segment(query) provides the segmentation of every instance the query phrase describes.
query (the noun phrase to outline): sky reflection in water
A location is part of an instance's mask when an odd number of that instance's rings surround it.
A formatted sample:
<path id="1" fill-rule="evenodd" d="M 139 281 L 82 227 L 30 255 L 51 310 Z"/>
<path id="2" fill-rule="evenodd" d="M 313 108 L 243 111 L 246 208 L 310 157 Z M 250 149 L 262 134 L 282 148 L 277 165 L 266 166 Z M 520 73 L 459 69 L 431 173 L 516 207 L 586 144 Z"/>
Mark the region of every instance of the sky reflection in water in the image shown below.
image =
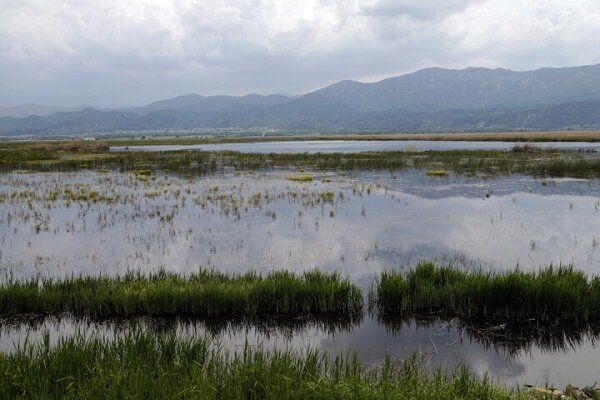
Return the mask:
<path id="1" fill-rule="evenodd" d="M 272 172 L 187 179 L 159 175 L 156 180 L 143 181 L 130 174 L 69 173 L 63 174 L 0 175 L 0 191 L 6 196 L 0 211 L 0 268 L 18 278 L 35 275 L 62 276 L 73 274 L 116 274 L 131 270 L 171 270 L 189 274 L 201 266 L 232 272 L 318 269 L 341 272 L 367 290 L 381 270 L 406 268 L 422 259 L 496 269 L 533 269 L 550 264 L 569 263 L 591 274 L 600 273 L 600 182 L 596 180 L 539 180 L 521 176 L 486 180 L 478 178 L 429 178 L 421 171 L 407 170 L 398 172 L 317 175 L 313 183 L 295 183 L 286 178 L 291 172 Z M 317 347 L 330 351 L 354 351 L 367 363 L 378 363 L 387 353 L 404 359 L 417 351 L 427 355 L 431 366 L 451 366 L 460 361 L 480 373 L 487 372 L 510 383 L 593 384 L 600 372 L 600 352 L 587 335 L 573 347 L 555 351 L 531 345 L 515 356 L 499 348 L 490 348 L 465 334 L 452 324 L 436 323 L 428 327 L 409 323 L 394 332 L 367 316 L 359 326 L 333 334 L 315 326 L 285 334 L 274 332 L 267 338 L 254 327 L 235 327 L 218 333 L 218 339 L 234 350 L 246 341 L 279 347 Z M 8 351 L 28 333 L 34 338 L 47 328 L 54 338 L 81 329 L 85 324 L 65 320 L 32 327 L 22 325 L 2 327 L 0 346 Z M 67 201 L 65 190 L 78 193 L 98 192 L 100 201 Z M 204 331 L 204 327 L 180 325 L 182 332 Z M 112 331 L 112 327 L 93 324 L 85 329 Z"/>

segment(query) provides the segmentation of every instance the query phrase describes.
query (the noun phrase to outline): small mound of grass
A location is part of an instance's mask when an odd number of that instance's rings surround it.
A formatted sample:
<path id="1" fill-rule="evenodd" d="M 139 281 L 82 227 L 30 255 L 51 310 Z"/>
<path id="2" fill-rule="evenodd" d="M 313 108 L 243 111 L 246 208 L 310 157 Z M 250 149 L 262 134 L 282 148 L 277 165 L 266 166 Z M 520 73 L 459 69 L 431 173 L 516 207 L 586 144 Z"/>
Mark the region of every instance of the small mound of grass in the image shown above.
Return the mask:
<path id="1" fill-rule="evenodd" d="M 292 176 L 288 176 L 288 180 L 296 182 L 312 182 L 314 178 L 310 175 L 294 175 Z"/>
<path id="2" fill-rule="evenodd" d="M 187 277 L 164 272 L 153 275 L 129 274 L 122 277 L 73 277 L 62 280 L 38 279 L 10 282 L 0 286 L 0 315 L 13 316 L 25 314 L 35 314 L 42 315 L 68 313 L 78 316 L 103 318 L 139 316 L 166 317 L 175 316 L 202 317 L 218 317 L 235 316 L 252 317 L 266 315 L 318 315 L 339 314 L 358 316 L 362 310 L 362 294 L 356 286 L 336 274 L 325 274 L 317 271 L 307 272 L 299 275 L 288 272 L 273 272 L 264 277 L 252 273 L 232 276 L 206 271 Z"/>
<path id="3" fill-rule="evenodd" d="M 529 143 L 526 143 L 521 145 L 516 145 L 510 150 L 514 153 L 534 153 L 541 152 L 541 149 L 538 147 Z"/>
<path id="4" fill-rule="evenodd" d="M 502 321 L 511 322 L 532 320 L 549 324 L 568 322 L 582 324 L 600 321 L 600 278 L 595 277 L 590 280 L 581 272 L 576 271 L 571 267 L 551 267 L 536 272 L 524 272 L 517 270 L 505 273 L 487 273 L 480 271 L 467 272 L 449 267 L 437 267 L 431 263 L 423 263 L 407 273 L 384 272 L 371 296 L 382 315 L 438 314 L 446 317 L 488 321 Z"/>
<path id="5" fill-rule="evenodd" d="M 449 174 L 450 173 L 446 170 L 430 170 L 426 172 L 427 177 L 428 176 L 439 177 L 447 177 Z"/>

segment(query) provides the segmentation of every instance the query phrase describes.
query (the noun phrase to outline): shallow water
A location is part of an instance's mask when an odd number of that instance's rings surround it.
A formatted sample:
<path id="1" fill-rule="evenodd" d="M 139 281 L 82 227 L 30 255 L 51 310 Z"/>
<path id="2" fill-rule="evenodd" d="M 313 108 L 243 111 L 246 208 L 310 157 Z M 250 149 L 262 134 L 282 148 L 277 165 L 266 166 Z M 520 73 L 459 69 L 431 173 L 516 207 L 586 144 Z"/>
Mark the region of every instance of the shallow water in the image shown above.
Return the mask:
<path id="1" fill-rule="evenodd" d="M 352 153 L 367 151 L 404 151 L 408 150 L 415 151 L 440 150 L 508 150 L 523 143 L 495 141 L 454 141 L 392 140 L 388 141 L 376 140 L 361 141 L 351 140 L 317 140 L 313 141 L 290 141 L 247 143 L 229 143 L 186 145 L 113 146 L 109 150 L 114 151 L 163 151 L 186 150 L 221 151 L 234 151 L 244 153 Z M 600 150 L 600 143 L 594 142 L 537 142 L 532 145 L 541 148 L 596 150 Z"/>
<path id="2" fill-rule="evenodd" d="M 276 269 L 339 271 L 366 288 L 383 269 L 397 269 L 415 264 L 421 259 L 456 262 L 484 267 L 533 269 L 550 264 L 572 264 L 589 273 L 600 272 L 600 180 L 537 180 L 525 177 L 502 178 L 484 181 L 478 178 L 430 178 L 421 171 L 404 170 L 376 175 L 368 173 L 318 176 L 310 183 L 293 182 L 287 179 L 291 172 L 269 172 L 237 176 L 233 174 L 189 179 L 160 175 L 146 182 L 131 174 L 72 173 L 64 174 L 0 175 L 0 189 L 5 199 L 0 210 L 0 270 L 19 278 L 35 275 L 60 276 L 75 274 L 111 274 L 134 270 L 148 271 L 162 269 L 184 273 L 194 272 L 201 266 L 232 272 L 252 271 L 265 272 Z M 69 200 L 70 195 L 84 197 L 95 191 L 97 200 Z"/>
<path id="3" fill-rule="evenodd" d="M 61 339 L 76 335 L 102 337 L 108 340 L 125 334 L 133 327 L 166 333 L 173 331 L 180 337 L 194 337 L 207 338 L 226 353 L 230 354 L 243 351 L 247 347 L 269 351 L 275 349 L 285 350 L 290 349 L 300 353 L 314 348 L 331 355 L 353 353 L 368 367 L 380 365 L 387 355 L 397 360 L 404 360 L 414 356 L 425 369 L 432 370 L 443 368 L 450 370 L 461 364 L 480 376 L 488 375 L 497 381 L 512 387 L 527 384 L 541 385 L 552 384 L 562 387 L 571 384 L 582 387 L 596 383 L 600 369 L 600 347 L 596 343 L 599 337 L 584 333 L 578 340 L 564 341 L 561 348 L 551 347 L 537 341 L 528 342 L 514 348 L 501 342 L 490 344 L 470 334 L 452 322 L 435 321 L 426 325 L 411 321 L 404 322 L 400 328 L 390 329 L 373 318 L 368 317 L 354 327 L 337 329 L 316 323 L 293 327 L 270 325 L 266 327 L 254 324 L 244 324 L 219 327 L 207 326 L 203 322 L 138 320 L 123 322 L 106 322 L 76 321 L 68 318 L 58 319 L 48 319 L 41 323 L 6 323 L 0 326 L 0 350 L 9 353 L 26 343 L 42 343 L 44 335 L 48 334 L 51 345 L 55 345 Z"/>
<path id="4" fill-rule="evenodd" d="M 453 176 L 445 178 L 424 176 L 424 171 L 408 169 L 382 173 L 356 172 L 317 174 L 313 182 L 293 182 L 288 179 L 295 171 L 272 171 L 187 178 L 159 174 L 148 178 L 131 174 L 86 172 L 0 175 L 0 269 L 12 277 L 120 274 L 129 270 L 153 271 L 161 269 L 191 274 L 201 266 L 229 272 L 257 271 L 262 273 L 277 269 L 338 271 L 367 291 L 380 271 L 408 268 L 422 259 L 490 269 L 533 269 L 550 264 L 571 263 L 590 274 L 600 273 L 600 180 L 552 179 L 543 180 L 522 176 L 487 179 Z M 432 367 L 465 364 L 480 374 L 486 373 L 512 383 L 594 384 L 600 373 L 600 350 L 588 334 L 557 349 L 534 342 L 513 352 L 501 343 L 487 344 L 451 323 L 436 322 L 427 327 L 408 321 L 399 330 L 380 324 L 368 314 L 359 325 L 334 331 L 317 324 L 286 331 L 278 329 L 261 330 L 255 326 L 234 326 L 219 331 L 215 337 L 229 349 L 238 349 L 247 342 L 271 347 L 318 348 L 328 351 L 355 351 L 366 363 L 379 363 L 387 353 L 402 359 L 419 352 Z M 115 326 L 62 320 L 34 326 L 1 324 L 0 347 L 8 352 L 24 340 L 39 338 L 46 329 L 54 339 L 80 330 L 111 335 Z M 205 334 L 205 325 L 176 323 L 174 328 L 185 334 Z"/>

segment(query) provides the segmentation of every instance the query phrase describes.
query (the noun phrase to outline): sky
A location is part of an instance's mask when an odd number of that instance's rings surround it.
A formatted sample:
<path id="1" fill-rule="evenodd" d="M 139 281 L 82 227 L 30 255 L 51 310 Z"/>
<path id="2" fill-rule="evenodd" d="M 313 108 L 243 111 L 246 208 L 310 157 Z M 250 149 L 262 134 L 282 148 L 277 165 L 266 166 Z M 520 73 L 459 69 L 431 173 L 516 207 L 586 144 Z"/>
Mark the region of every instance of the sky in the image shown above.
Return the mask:
<path id="1" fill-rule="evenodd" d="M 0 0 L 0 105 L 16 105 L 30 102 L 51 105 L 114 107 L 146 104 L 152 101 L 189 93 L 206 95 L 221 94 L 273 93 L 300 94 L 346 79 L 373 81 L 429 67 L 462 68 L 475 66 L 521 70 L 600 63 L 600 0 L 194 0 Z"/>

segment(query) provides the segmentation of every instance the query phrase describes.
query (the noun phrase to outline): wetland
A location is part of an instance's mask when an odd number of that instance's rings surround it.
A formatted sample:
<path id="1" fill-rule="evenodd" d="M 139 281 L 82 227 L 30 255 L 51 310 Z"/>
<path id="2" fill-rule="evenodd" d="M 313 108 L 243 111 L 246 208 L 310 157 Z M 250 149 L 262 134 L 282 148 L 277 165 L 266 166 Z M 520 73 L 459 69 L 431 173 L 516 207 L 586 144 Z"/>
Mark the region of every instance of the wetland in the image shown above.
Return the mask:
<path id="1" fill-rule="evenodd" d="M 298 383 L 293 390 L 318 397 L 345 388 L 368 397 L 405 396 L 409 381 L 415 398 L 456 398 L 518 398 L 524 385 L 593 385 L 599 378 L 598 276 L 600 272 L 600 158 L 595 149 L 571 150 L 518 145 L 499 150 L 441 150 L 341 153 L 241 153 L 222 151 L 115 152 L 100 144 L 2 144 L 0 168 L 0 344 L 5 391 L 27 388 L 35 395 L 34 372 L 46 364 L 50 379 L 76 375 L 74 397 L 86 395 L 84 381 L 100 386 L 104 377 L 73 374 L 75 368 L 117 369 L 136 364 L 138 373 L 120 377 L 140 395 L 146 390 L 169 394 L 164 377 L 150 383 L 143 372 L 156 362 L 136 355 L 143 348 L 160 360 L 160 377 L 178 375 L 182 386 L 193 392 L 194 384 L 215 388 L 216 375 L 247 382 L 253 379 L 272 392 L 256 391 L 253 398 L 272 397 L 286 390 L 274 377 L 284 375 Z M 8 379 L 10 369 L 21 368 L 28 373 Z M 214 394 L 236 396 L 221 386 Z M 56 396 L 65 388 L 57 383 Z M 205 366 L 198 371 L 185 365 Z M 167 362 L 175 357 L 181 364 Z"/>

